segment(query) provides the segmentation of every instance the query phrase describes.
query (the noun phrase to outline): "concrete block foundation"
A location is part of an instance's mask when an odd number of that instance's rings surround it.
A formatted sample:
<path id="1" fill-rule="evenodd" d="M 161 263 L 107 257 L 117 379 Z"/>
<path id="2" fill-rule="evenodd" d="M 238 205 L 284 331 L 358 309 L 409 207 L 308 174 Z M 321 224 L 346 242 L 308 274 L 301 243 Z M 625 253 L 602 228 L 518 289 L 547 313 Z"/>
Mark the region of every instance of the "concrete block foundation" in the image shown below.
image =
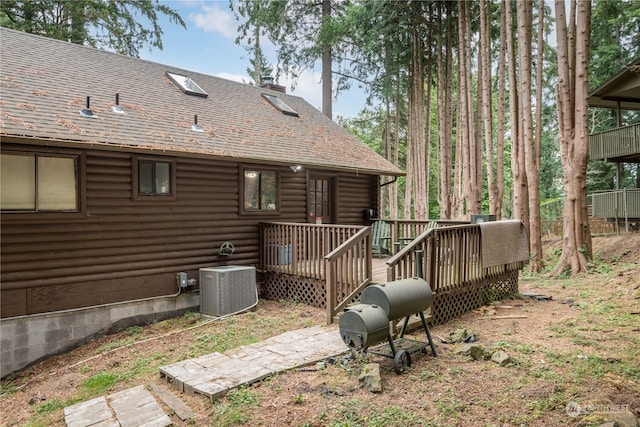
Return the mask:
<path id="1" fill-rule="evenodd" d="M 132 326 L 152 323 L 180 315 L 189 310 L 197 310 L 199 306 L 199 293 L 187 293 L 176 296 L 159 297 L 120 303 L 109 304 L 93 307 L 0 319 L 0 377 L 4 378 L 8 375 L 45 358 L 68 351 L 87 342 L 96 337 L 120 331 Z"/>

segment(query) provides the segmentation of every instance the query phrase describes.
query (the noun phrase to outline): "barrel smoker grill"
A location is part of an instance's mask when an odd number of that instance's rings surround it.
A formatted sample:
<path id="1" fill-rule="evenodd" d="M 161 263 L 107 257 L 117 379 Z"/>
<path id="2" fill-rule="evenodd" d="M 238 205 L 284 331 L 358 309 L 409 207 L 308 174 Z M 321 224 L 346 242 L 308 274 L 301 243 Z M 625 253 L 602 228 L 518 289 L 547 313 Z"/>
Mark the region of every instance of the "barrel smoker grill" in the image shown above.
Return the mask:
<path id="1" fill-rule="evenodd" d="M 410 278 L 387 283 L 369 286 L 362 292 L 360 303 L 347 307 L 340 319 L 339 326 L 341 336 L 346 345 L 354 350 L 366 352 L 392 358 L 394 362 L 394 371 L 399 374 L 403 372 L 406 367 L 411 365 L 411 358 L 410 354 L 419 351 L 426 351 L 426 347 L 430 346 L 433 357 L 437 356 L 435 347 L 423 313 L 431 306 L 433 299 L 433 293 L 426 281 L 420 278 Z M 405 333 L 410 317 L 414 314 L 419 314 L 428 342 L 423 342 L 404 338 Z M 398 339 L 392 339 L 389 322 L 405 317 Z M 372 347 L 386 339 L 389 343 Z"/>

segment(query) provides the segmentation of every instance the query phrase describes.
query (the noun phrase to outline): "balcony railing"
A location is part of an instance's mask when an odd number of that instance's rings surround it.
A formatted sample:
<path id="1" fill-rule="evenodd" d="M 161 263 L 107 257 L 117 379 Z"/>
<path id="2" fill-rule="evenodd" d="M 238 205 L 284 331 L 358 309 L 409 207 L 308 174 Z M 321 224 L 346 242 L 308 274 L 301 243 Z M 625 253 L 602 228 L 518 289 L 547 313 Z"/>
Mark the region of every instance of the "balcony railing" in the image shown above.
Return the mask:
<path id="1" fill-rule="evenodd" d="M 589 135 L 589 155 L 591 160 L 596 160 L 609 159 L 640 154 L 640 123 L 635 125 L 617 128 Z"/>

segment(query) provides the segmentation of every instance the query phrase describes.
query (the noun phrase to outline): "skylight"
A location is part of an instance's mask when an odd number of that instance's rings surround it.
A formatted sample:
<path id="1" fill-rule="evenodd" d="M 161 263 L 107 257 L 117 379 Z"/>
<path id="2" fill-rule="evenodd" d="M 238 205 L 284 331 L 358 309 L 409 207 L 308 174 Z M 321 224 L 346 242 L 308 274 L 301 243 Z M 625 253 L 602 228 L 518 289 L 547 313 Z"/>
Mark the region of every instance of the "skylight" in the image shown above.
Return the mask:
<path id="1" fill-rule="evenodd" d="M 207 98 L 208 94 L 189 77 L 179 74 L 171 73 L 167 71 L 166 73 L 167 77 L 175 83 L 184 93 L 188 94 Z"/>
<path id="2" fill-rule="evenodd" d="M 281 99 L 276 96 L 264 93 L 260 95 L 269 102 L 273 106 L 284 114 L 292 116 L 299 117 L 299 114 L 285 102 Z"/>

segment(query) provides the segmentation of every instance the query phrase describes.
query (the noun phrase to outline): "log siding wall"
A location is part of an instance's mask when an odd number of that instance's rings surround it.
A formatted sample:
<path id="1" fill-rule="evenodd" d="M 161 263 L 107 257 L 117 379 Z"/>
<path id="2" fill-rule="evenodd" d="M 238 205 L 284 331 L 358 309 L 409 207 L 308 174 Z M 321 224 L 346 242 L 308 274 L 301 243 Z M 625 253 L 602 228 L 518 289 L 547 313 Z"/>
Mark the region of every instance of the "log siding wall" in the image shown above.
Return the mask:
<path id="1" fill-rule="evenodd" d="M 84 157 L 85 170 L 80 173 L 79 180 L 86 205 L 82 214 L 53 214 L 3 213 L 1 219 L 1 314 L 3 318 L 172 294 L 177 291 L 176 272 L 186 271 L 190 279 L 198 279 L 198 268 L 226 264 L 258 265 L 259 241 L 258 223 L 268 221 L 305 222 L 306 218 L 306 181 L 308 172 L 293 173 L 286 165 L 280 168 L 280 212 L 276 215 L 241 215 L 239 211 L 239 172 L 244 163 L 215 159 L 176 157 L 176 201 L 153 201 L 135 200 L 132 196 L 132 153 L 95 150 L 87 150 Z M 377 176 L 335 171 L 337 182 L 337 219 L 341 224 L 363 224 L 363 209 L 377 207 Z M 235 245 L 235 253 L 229 257 L 217 256 L 217 250 L 225 240 Z M 22 146 L 3 141 L 2 149 L 34 150 L 33 146 Z M 78 150 L 59 148 L 55 152 L 77 154 Z M 159 160 L 175 158 L 158 155 Z"/>

